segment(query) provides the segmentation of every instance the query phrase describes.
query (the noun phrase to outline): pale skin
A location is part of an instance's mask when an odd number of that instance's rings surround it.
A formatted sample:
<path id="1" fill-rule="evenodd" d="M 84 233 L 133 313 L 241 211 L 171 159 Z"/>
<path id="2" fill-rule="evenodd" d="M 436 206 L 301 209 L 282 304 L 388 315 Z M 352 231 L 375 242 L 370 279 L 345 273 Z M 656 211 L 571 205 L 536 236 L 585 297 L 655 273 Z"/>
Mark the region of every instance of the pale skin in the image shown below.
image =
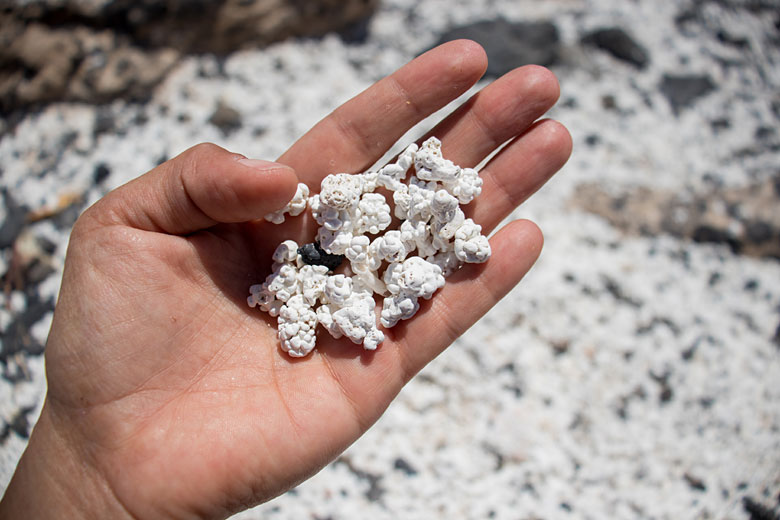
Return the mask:
<path id="1" fill-rule="evenodd" d="M 541 252 L 542 234 L 528 221 L 512 221 L 490 237 L 493 255 L 485 265 L 468 265 L 452 276 L 415 317 L 386 332 L 386 341 L 374 352 L 320 333 L 316 350 L 303 360 L 292 360 L 279 349 L 273 318 L 246 305 L 248 286 L 263 280 L 269 271 L 272 252 L 282 239 L 310 242 L 314 229 L 309 218 L 294 218 L 277 227 L 260 217 L 285 205 L 300 180 L 316 191 L 323 176 L 333 172 L 363 172 L 414 124 L 468 90 L 485 73 L 485 53 L 476 43 L 456 40 L 427 52 L 335 110 L 293 145 L 277 162 L 251 161 L 213 145 L 198 145 L 105 196 L 80 217 L 72 232 L 60 295 L 46 349 L 48 391 L 40 418 L 0 506 L 1 518 L 220 518 L 275 497 L 318 471 L 364 433 L 379 417 L 406 382 L 483 315 L 520 281 Z M 444 156 L 463 166 L 475 166 L 500 145 L 510 141 L 482 170 L 483 194 L 466 209 L 487 234 L 563 165 L 571 152 L 571 138 L 561 123 L 540 119 L 560 94 L 555 77 L 543 67 L 527 66 L 512 71 L 483 89 L 431 132 L 442 140 Z"/>

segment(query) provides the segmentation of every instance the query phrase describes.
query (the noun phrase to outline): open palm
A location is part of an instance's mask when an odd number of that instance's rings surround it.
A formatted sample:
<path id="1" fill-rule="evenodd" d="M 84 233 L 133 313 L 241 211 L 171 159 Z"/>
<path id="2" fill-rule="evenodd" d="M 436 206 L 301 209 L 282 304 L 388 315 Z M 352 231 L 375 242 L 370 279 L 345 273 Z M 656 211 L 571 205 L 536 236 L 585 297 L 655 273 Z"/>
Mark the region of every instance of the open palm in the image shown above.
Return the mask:
<path id="1" fill-rule="evenodd" d="M 310 242 L 314 232 L 309 218 L 301 216 L 276 226 L 258 219 L 288 202 L 299 180 L 317 192 L 321 178 L 330 173 L 363 171 L 381 157 L 408 129 L 470 88 L 486 70 L 485 52 L 472 42 L 458 40 L 428 52 L 334 111 L 291 147 L 275 164 L 250 161 L 212 145 L 199 145 L 106 196 L 81 217 L 73 231 L 60 298 L 46 352 L 49 391 L 43 412 L 87 461 L 124 512 L 136 517 L 220 517 L 273 497 L 317 471 L 367 430 L 411 377 L 469 327 L 517 283 L 537 257 L 543 240 L 535 224 L 513 221 L 490 238 L 494 256 L 484 265 L 466 265 L 414 317 L 386 332 L 386 341 L 374 352 L 321 333 L 316 351 L 304 359 L 292 360 L 279 349 L 274 320 L 246 304 L 247 288 L 269 274 L 271 253 L 282 239 Z M 558 98 L 558 83 L 548 70 L 530 65 L 511 72 L 477 94 L 431 132 L 442 140 L 444 155 L 459 165 L 473 167 L 509 140 L 482 170 L 483 194 L 464 209 L 488 233 L 567 160 L 571 145 L 567 131 L 555 121 L 536 121 Z"/>

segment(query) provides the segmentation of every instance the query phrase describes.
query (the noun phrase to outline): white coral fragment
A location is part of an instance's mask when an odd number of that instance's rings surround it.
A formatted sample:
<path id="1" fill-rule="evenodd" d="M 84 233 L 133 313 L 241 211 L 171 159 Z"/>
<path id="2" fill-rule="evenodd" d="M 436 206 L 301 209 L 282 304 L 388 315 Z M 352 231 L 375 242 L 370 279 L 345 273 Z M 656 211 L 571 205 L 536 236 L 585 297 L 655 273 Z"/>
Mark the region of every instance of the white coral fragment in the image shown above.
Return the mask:
<path id="1" fill-rule="evenodd" d="M 297 259 L 298 244 L 292 240 L 287 240 L 278 245 L 272 256 L 273 261 L 280 264 L 285 263 L 292 263 Z"/>
<path id="2" fill-rule="evenodd" d="M 307 304 L 312 306 L 316 305 L 324 293 L 327 283 L 328 275 L 328 268 L 320 265 L 305 265 L 300 268 L 298 277 L 301 285 L 301 292 L 303 297 Z"/>
<path id="3" fill-rule="evenodd" d="M 397 230 L 392 230 L 387 232 L 382 236 L 376 238 L 370 245 L 370 253 L 369 258 L 373 261 L 370 267 L 374 270 L 378 269 L 382 261 L 393 262 L 399 262 L 405 259 L 409 251 L 402 237 L 401 231 Z"/>
<path id="4" fill-rule="evenodd" d="M 383 326 L 387 328 L 394 326 L 399 320 L 411 318 L 419 308 L 418 298 L 430 299 L 436 290 L 443 286 L 445 282 L 441 267 L 418 256 L 407 259 L 402 263 L 392 263 L 385 272 L 384 279 L 386 286 L 391 295 L 384 299 L 380 320 Z"/>
<path id="5" fill-rule="evenodd" d="M 359 217 L 358 219 L 356 233 L 362 233 L 367 232 L 371 234 L 377 234 L 387 228 L 390 224 L 392 220 L 390 207 L 385 200 L 384 196 L 378 193 L 367 193 L 363 195 L 358 204 Z"/>
<path id="6" fill-rule="evenodd" d="M 275 295 L 276 299 L 286 302 L 288 300 L 299 292 L 299 286 L 298 271 L 294 266 L 287 264 L 283 264 L 267 278 L 266 282 L 268 290 Z"/>
<path id="7" fill-rule="evenodd" d="M 283 350 L 293 357 L 303 357 L 313 350 L 315 343 L 316 326 L 318 322 L 316 312 L 305 301 L 303 295 L 295 295 L 289 299 L 285 305 L 281 308 L 278 319 L 278 335 Z"/>
<path id="8" fill-rule="evenodd" d="M 324 292 L 327 302 L 332 303 L 340 307 L 346 304 L 346 302 L 352 294 L 352 288 L 353 282 L 352 278 L 341 274 L 329 276 L 326 281 Z"/>
<path id="9" fill-rule="evenodd" d="M 325 256 L 309 255 L 312 244 L 306 244 L 304 257 L 298 254 L 299 245 L 290 239 L 283 242 L 274 251 L 272 272 L 263 283 L 251 286 L 247 303 L 278 318 L 278 335 L 283 350 L 292 356 L 305 356 L 314 348 L 318 323 L 334 338 L 345 337 L 371 351 L 385 339 L 377 324 L 375 294 L 384 298 L 378 322 L 386 329 L 412 317 L 420 308 L 419 298 L 429 299 L 445 283 L 445 279 L 467 262 L 485 262 L 490 255 L 490 246 L 479 225 L 466 217 L 460 206 L 470 203 L 481 192 L 482 180 L 475 169 L 460 167 L 442 156 L 440 141 L 433 136 L 420 146 L 410 145 L 391 163 L 378 170 L 357 174 L 338 173 L 323 178 L 319 193 L 310 196 L 306 185 L 300 185 L 293 200 L 283 209 L 265 217 L 272 222 L 283 223 L 285 214 L 299 215 L 307 204 L 319 227 L 314 241 Z M 339 261 L 327 255 L 343 255 L 350 264 L 342 274 L 330 273 Z M 392 191 L 393 211 L 383 191 Z M 391 230 L 394 216 L 401 221 Z M 326 265 L 305 265 L 321 261 Z"/>
<path id="10" fill-rule="evenodd" d="M 395 295 L 384 299 L 383 306 L 380 317 L 380 322 L 384 328 L 392 328 L 401 320 L 408 319 L 414 316 L 420 307 L 417 298 L 407 295 Z"/>
<path id="11" fill-rule="evenodd" d="M 402 263 L 395 263 L 390 265 L 385 272 L 384 280 L 389 292 L 393 294 L 406 294 L 429 299 L 437 289 L 443 286 L 445 282 L 441 268 L 437 265 L 427 261 L 420 257 L 416 256 L 407 259 Z"/>
<path id="12" fill-rule="evenodd" d="M 368 292 L 355 292 L 343 307 L 332 313 L 334 321 L 338 326 L 341 333 L 355 343 L 363 343 L 366 349 L 373 350 L 384 339 L 384 335 L 376 326 L 375 304 L 372 294 Z"/>
<path id="13" fill-rule="evenodd" d="M 369 237 L 362 235 L 357 236 L 353 236 L 350 241 L 343 254 L 350 260 L 353 265 L 362 265 L 368 263 L 368 254 L 370 242 Z"/>
<path id="14" fill-rule="evenodd" d="M 275 224 L 282 224 L 285 220 L 285 214 L 290 214 L 290 216 L 299 216 L 306 208 L 308 203 L 309 189 L 307 185 L 300 182 L 297 187 L 296 192 L 292 200 L 283 208 L 275 212 L 267 214 L 264 219 Z"/>
<path id="15" fill-rule="evenodd" d="M 324 228 L 320 228 L 315 239 L 325 251 L 332 254 L 344 255 L 352 242 L 353 236 L 350 232 L 341 230 L 335 231 L 330 231 Z"/>
<path id="16" fill-rule="evenodd" d="M 363 181 L 361 175 L 353 175 L 345 173 L 326 176 L 321 183 L 320 200 L 326 206 L 340 210 L 348 209 L 356 205 L 363 191 Z"/>
<path id="17" fill-rule="evenodd" d="M 461 175 L 454 181 L 447 184 L 447 187 L 455 197 L 457 197 L 461 204 L 468 204 L 475 198 L 481 194 L 483 182 L 477 171 L 471 168 L 466 168 L 461 171 Z"/>
<path id="18" fill-rule="evenodd" d="M 481 263 L 486 261 L 492 252 L 487 238 L 481 234 L 481 227 L 470 219 L 466 219 L 463 225 L 456 231 L 455 235 L 454 248 L 456 256 L 462 261 L 470 263 Z"/>

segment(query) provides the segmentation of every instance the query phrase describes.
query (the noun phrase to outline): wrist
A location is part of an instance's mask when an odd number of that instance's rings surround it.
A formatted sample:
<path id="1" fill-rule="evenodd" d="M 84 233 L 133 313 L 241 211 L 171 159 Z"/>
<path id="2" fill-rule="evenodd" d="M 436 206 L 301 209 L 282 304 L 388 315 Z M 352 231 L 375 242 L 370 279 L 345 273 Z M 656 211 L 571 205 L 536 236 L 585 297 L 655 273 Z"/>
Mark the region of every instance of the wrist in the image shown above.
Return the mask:
<path id="1" fill-rule="evenodd" d="M 11 518 L 32 518 L 36 519 L 59 518 L 129 518 L 130 516 L 115 496 L 100 473 L 92 464 L 88 452 L 68 431 L 63 421 L 59 419 L 47 401 L 32 433 L 28 444 L 0 504 L 0 519 Z"/>

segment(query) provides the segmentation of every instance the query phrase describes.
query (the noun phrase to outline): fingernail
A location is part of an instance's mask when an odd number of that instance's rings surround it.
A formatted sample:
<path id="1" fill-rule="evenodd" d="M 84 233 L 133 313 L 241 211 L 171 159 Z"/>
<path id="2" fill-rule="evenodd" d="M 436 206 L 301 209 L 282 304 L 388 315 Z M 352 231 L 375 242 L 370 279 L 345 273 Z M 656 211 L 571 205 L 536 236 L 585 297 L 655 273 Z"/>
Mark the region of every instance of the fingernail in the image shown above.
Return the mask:
<path id="1" fill-rule="evenodd" d="M 279 163 L 264 160 L 243 158 L 238 160 L 237 162 L 245 166 L 249 167 L 253 169 L 262 171 L 280 167 Z"/>

